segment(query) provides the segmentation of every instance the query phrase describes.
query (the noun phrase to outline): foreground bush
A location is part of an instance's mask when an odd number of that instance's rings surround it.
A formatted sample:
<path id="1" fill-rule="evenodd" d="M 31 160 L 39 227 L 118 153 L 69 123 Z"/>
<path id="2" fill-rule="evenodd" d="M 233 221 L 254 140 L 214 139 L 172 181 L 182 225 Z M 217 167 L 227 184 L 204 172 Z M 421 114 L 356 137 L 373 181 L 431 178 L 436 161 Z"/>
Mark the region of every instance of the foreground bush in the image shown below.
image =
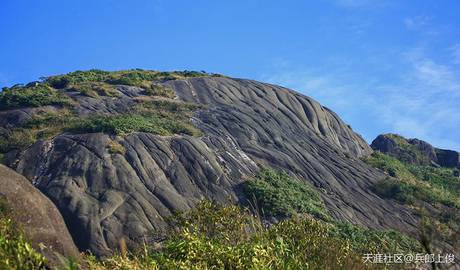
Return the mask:
<path id="1" fill-rule="evenodd" d="M 223 206 L 207 201 L 203 201 L 192 211 L 176 216 L 173 220 L 176 229 L 169 232 L 167 240 L 163 242 L 161 250 L 153 250 L 146 247 L 138 253 L 116 256 L 99 262 L 90 256 L 89 260 L 90 268 L 94 270 L 115 269 L 223 269 L 364 269 L 384 268 L 382 265 L 367 265 L 362 262 L 362 252 L 415 252 L 420 250 L 419 245 L 409 238 L 395 232 L 387 232 L 362 229 L 348 224 L 334 224 L 308 218 L 294 217 L 268 227 L 264 226 L 259 218 L 235 205 Z"/>
<path id="2" fill-rule="evenodd" d="M 32 247 L 26 240 L 23 234 L 18 229 L 10 218 L 8 218 L 8 214 L 4 202 L 0 199 L 0 269 L 5 270 L 30 270 L 45 269 L 46 262 L 46 258 L 36 251 Z"/>
<path id="3" fill-rule="evenodd" d="M 268 227 L 256 216 L 236 205 L 224 206 L 203 200 L 196 208 L 186 213 L 176 215 L 170 220 L 174 228 L 166 234 L 166 239 L 159 247 L 155 248 L 145 245 L 139 250 L 129 253 L 124 246 L 120 246 L 120 253 L 112 257 L 99 260 L 90 255 L 85 255 L 83 264 L 91 270 L 142 270 L 146 269 L 159 270 L 194 269 L 198 270 L 217 269 L 258 269 L 262 270 L 277 269 L 384 269 L 385 265 L 365 264 L 362 259 L 363 253 L 414 253 L 420 251 L 420 246 L 409 238 L 395 232 L 369 230 L 343 223 L 328 223 L 323 221 L 295 216 Z M 14 228 L 11 222 L 6 216 L 2 216 L 0 224 L 0 269 L 12 270 L 17 269 L 43 269 L 46 262 L 45 258 L 35 251 Z M 81 269 L 75 261 L 63 259 L 63 270 Z M 399 269 L 409 265 L 400 265 L 399 268 L 392 267 L 391 269 Z"/>

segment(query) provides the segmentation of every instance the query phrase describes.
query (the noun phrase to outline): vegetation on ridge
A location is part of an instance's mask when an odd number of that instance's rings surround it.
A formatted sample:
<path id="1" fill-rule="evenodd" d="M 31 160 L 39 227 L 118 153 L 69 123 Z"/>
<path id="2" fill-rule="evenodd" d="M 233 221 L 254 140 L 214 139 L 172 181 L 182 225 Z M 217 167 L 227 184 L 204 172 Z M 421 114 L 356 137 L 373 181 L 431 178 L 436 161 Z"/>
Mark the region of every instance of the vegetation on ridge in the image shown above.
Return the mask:
<path id="1" fill-rule="evenodd" d="M 134 132 L 146 132 L 161 135 L 186 134 L 193 136 L 201 135 L 200 131 L 191 124 L 189 119 L 200 106 L 183 102 L 167 100 L 140 100 L 131 110 L 123 114 L 103 115 L 92 115 L 85 117 L 78 117 L 71 109 L 63 109 L 52 111 L 45 111 L 37 113 L 34 117 L 22 126 L 17 128 L 7 129 L 0 128 L 0 153 L 7 153 L 12 150 L 21 150 L 31 145 L 38 140 L 43 139 L 49 139 L 64 132 L 77 133 L 86 133 L 103 132 L 109 134 L 118 135 L 122 136 Z"/>
<path id="2" fill-rule="evenodd" d="M 48 105 L 67 105 L 71 104 L 71 99 L 64 95 L 53 89 L 47 85 L 37 83 L 25 87 L 19 86 L 14 86 L 11 88 L 4 88 L 0 93 L 0 110 L 4 110 L 8 109 L 26 107 L 38 107 Z"/>
<path id="3" fill-rule="evenodd" d="M 10 88 L 4 87 L 0 94 L 0 110 L 28 107 L 37 107 L 49 105 L 56 105 L 61 106 L 72 105 L 72 100 L 62 92 L 66 90 L 79 92 L 83 95 L 89 96 L 95 98 L 102 96 L 116 97 L 120 94 L 116 88 L 117 85 L 124 85 L 140 87 L 144 89 L 147 95 L 173 98 L 175 95 L 172 90 L 161 85 L 156 82 L 197 77 L 222 76 L 217 74 L 210 74 L 205 72 L 187 71 L 162 72 L 137 69 L 110 72 L 96 69 L 92 69 L 87 71 L 77 71 L 66 74 L 47 77 L 42 78 L 41 81 L 30 83 L 26 85 L 16 85 Z"/>

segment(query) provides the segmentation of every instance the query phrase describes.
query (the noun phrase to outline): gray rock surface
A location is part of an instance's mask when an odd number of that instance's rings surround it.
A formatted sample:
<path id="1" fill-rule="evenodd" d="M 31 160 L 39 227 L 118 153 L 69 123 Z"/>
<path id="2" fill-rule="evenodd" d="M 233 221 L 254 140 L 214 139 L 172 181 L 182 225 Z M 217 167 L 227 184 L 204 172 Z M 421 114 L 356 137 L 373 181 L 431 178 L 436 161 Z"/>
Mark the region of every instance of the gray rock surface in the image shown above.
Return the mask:
<path id="1" fill-rule="evenodd" d="M 391 228 L 413 233 L 416 229 L 417 221 L 408 208 L 391 201 L 385 200 L 370 191 L 370 186 L 384 177 L 382 173 L 361 162 L 359 158 L 371 153 L 372 149 L 335 114 L 312 99 L 282 87 L 247 80 L 218 77 L 168 81 L 163 83 L 174 90 L 180 100 L 204 104 L 206 108 L 197 112 L 191 121 L 204 132 L 200 138 L 181 135 L 167 137 L 143 133 L 134 133 L 122 138 L 117 138 L 102 134 L 62 134 L 48 141 L 38 142 L 19 155 L 13 167 L 29 179 L 58 206 L 71 232 L 75 242 L 81 250 L 89 249 L 98 255 L 105 255 L 117 248 L 119 239 L 124 236 L 130 246 L 149 240 L 166 226 L 165 218 L 175 211 L 188 209 L 204 197 L 223 202 L 231 201 L 245 203 L 245 198 L 241 190 L 241 183 L 263 166 L 283 169 L 314 185 L 322 195 L 329 211 L 334 218 L 373 228 Z M 130 99 L 144 95 L 138 89 L 124 87 L 119 89 L 124 94 L 119 98 L 104 97 L 100 100 L 75 96 L 82 105 L 76 110 L 83 115 L 102 112 L 107 113 L 123 110 L 123 104 L 129 106 Z M 115 140 L 126 148 L 125 154 L 111 154 L 108 149 L 109 140 Z"/>
<path id="2" fill-rule="evenodd" d="M 416 139 L 407 139 L 401 136 L 392 134 L 382 134 L 372 141 L 371 147 L 375 150 L 377 150 L 409 163 L 421 165 L 432 165 L 444 167 L 459 168 L 460 170 L 460 153 L 451 150 L 439 149 L 422 140 Z"/>
<path id="3" fill-rule="evenodd" d="M 34 248 L 44 254 L 49 260 L 49 266 L 59 266 L 60 261 L 57 257 L 56 252 L 67 257 L 79 258 L 78 250 L 74 244 L 61 215 L 59 211 L 52 202 L 37 189 L 25 178 L 14 171 L 0 164 L 0 197 L 6 201 L 11 216 L 14 221 L 24 232 L 26 236 L 31 242 Z M 41 243 L 45 246 L 42 250 Z"/>

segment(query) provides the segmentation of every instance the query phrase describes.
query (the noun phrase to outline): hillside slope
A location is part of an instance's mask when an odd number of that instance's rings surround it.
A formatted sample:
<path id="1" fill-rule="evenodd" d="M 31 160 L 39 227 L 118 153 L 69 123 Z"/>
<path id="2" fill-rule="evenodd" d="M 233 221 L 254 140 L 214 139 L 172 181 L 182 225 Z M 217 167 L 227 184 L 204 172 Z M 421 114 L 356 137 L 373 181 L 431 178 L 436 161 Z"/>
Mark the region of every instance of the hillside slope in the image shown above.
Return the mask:
<path id="1" fill-rule="evenodd" d="M 130 245 L 147 240 L 167 226 L 166 218 L 176 211 L 189 209 L 204 197 L 222 202 L 232 201 L 245 203 L 247 199 L 240 185 L 262 167 L 283 169 L 312 184 L 320 193 L 332 217 L 372 228 L 391 228 L 414 233 L 417 229 L 417 220 L 407 207 L 376 195 L 370 187 L 386 176 L 358 159 L 369 154 L 373 151 L 360 136 L 355 133 L 334 113 L 311 99 L 286 88 L 253 81 L 216 76 L 184 76 L 157 79 L 152 86 L 104 78 L 104 82 L 97 81 L 84 92 L 59 81 L 51 81 L 47 87 L 60 95 L 46 103 L 10 106 L 2 109 L 0 124 L 6 137 L 25 127 L 31 127 L 38 140 L 22 147 L 4 147 L 4 162 L 26 177 L 58 206 L 78 247 L 82 250 L 90 250 L 98 255 L 105 255 L 118 247 L 120 238 L 125 238 Z M 155 118 L 156 124 L 134 129 L 131 123 L 120 131 L 107 125 L 124 121 L 123 114 L 135 123 L 135 127 L 145 124 L 146 114 L 132 113 L 133 107 L 153 101 L 155 111 L 164 101 L 177 112 L 191 104 L 196 107 L 191 114 L 191 122 L 200 131 L 196 131 L 181 122 L 171 125 Z M 56 130 L 36 124 L 53 118 L 48 115 L 62 114 L 62 107 L 71 107 L 70 116 L 51 123 L 67 124 L 73 120 L 78 127 Z M 146 90 L 151 88 L 172 90 L 173 95 L 153 95 Z M 113 118 L 96 119 L 82 129 L 80 123 L 96 115 Z M 173 119 L 181 118 L 168 112 L 159 114 Z"/>

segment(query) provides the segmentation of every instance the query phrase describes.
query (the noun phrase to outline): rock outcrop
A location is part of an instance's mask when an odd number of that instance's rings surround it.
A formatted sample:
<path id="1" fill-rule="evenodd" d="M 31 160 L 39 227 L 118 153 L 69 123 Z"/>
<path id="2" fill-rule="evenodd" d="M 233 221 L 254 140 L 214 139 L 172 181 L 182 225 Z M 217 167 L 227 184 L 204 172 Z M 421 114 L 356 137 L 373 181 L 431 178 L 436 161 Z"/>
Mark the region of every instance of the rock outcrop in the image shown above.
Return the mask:
<path id="1" fill-rule="evenodd" d="M 59 208 L 78 247 L 82 250 L 89 249 L 98 255 L 106 255 L 118 247 L 119 239 L 124 237 L 129 245 L 150 240 L 167 225 L 165 219 L 175 211 L 189 209 L 198 201 L 205 198 L 221 201 L 246 202 L 240 184 L 263 166 L 283 169 L 312 184 L 321 194 L 329 211 L 334 218 L 373 228 L 391 228 L 406 232 L 415 232 L 418 221 L 407 207 L 379 197 L 371 191 L 371 186 L 384 177 L 383 173 L 363 163 L 359 158 L 370 154 L 372 150 L 360 136 L 354 132 L 334 113 L 308 97 L 282 87 L 248 80 L 219 77 L 209 77 L 165 81 L 161 84 L 174 90 L 179 100 L 200 104 L 205 107 L 194 114 L 192 121 L 204 134 L 198 138 L 186 135 L 162 136 L 145 133 L 134 133 L 120 138 L 100 133 L 84 134 L 61 134 L 49 140 L 37 142 L 14 158 L 9 158 L 10 165 L 36 185 Z M 129 107 L 135 98 L 143 98 L 143 90 L 137 87 L 119 86 L 120 97 L 101 97 L 97 99 L 70 92 L 63 93 L 74 98 L 78 104 L 75 110 L 81 115 L 118 113 Z M 108 150 L 108 145 L 114 141 L 123 146 L 125 151 L 114 153 Z"/>
<path id="2" fill-rule="evenodd" d="M 69 233 L 62 217 L 60 213 L 53 203 L 30 183 L 27 179 L 10 169 L 0 164 L 0 198 L 6 201 L 9 212 L 14 221 L 24 232 L 26 236 L 31 242 L 33 247 L 45 255 L 50 261 L 50 266 L 58 266 L 60 262 L 56 253 L 66 257 L 79 258 L 79 253 Z"/>
<path id="3" fill-rule="evenodd" d="M 424 141 L 417 139 L 407 139 L 401 136 L 393 134 L 381 134 L 372 142 L 371 147 L 375 150 L 380 151 L 408 163 L 420 165 L 431 165 L 454 168 L 460 168 L 460 154 L 455 151 L 436 148 Z"/>

